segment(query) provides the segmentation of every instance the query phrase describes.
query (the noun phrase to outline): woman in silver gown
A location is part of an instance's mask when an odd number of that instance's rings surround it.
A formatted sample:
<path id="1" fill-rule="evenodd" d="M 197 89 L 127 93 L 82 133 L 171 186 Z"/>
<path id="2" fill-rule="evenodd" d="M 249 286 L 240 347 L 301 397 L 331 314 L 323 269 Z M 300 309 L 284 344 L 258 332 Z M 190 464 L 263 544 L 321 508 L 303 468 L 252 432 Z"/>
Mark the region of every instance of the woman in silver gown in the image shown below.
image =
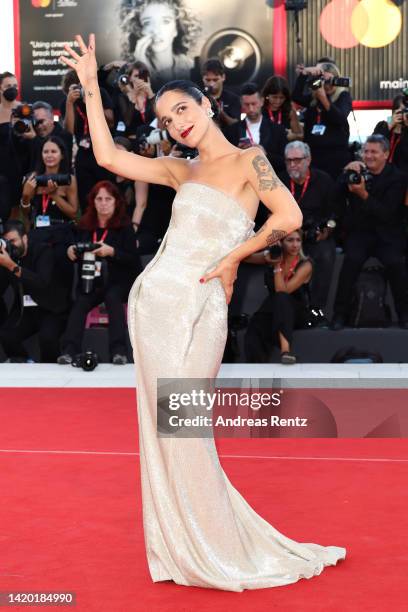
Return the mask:
<path id="1" fill-rule="evenodd" d="M 164 126 L 176 140 L 199 151 L 199 156 L 193 160 L 167 157 L 149 159 L 116 149 L 104 117 L 96 75 L 95 38 L 91 33 L 87 47 L 78 35 L 79 53 L 68 46 L 60 61 L 75 69 L 85 90 L 88 119 L 96 160 L 104 167 L 121 176 L 171 186 L 177 191 L 168 230 L 156 255 L 135 281 L 129 297 L 129 327 L 136 369 L 144 532 L 148 565 L 153 582 L 172 580 L 177 584 L 236 591 L 285 585 L 320 574 L 325 567 L 345 558 L 346 550 L 341 547 L 296 542 L 283 535 L 254 511 L 229 480 L 220 464 L 213 438 L 192 438 L 158 437 L 156 424 L 157 406 L 157 378 L 216 378 L 220 366 L 227 335 L 227 313 L 239 262 L 247 256 L 272 244 L 301 225 L 302 215 L 290 192 L 282 185 L 259 146 L 241 151 L 226 140 L 214 122 L 210 99 L 192 83 L 181 81 L 166 84 L 156 97 L 156 111 Z M 273 213 L 255 235 L 253 220 L 260 198 Z"/>

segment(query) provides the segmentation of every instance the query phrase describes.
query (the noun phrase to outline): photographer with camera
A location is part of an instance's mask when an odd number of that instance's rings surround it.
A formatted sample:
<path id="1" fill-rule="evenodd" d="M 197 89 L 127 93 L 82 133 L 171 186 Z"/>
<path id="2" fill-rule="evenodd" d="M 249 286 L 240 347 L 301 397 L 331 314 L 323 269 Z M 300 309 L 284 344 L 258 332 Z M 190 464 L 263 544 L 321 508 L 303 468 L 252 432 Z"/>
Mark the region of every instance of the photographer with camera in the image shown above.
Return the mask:
<path id="1" fill-rule="evenodd" d="M 59 339 L 64 329 L 67 317 L 68 303 L 68 293 L 60 281 L 60 272 L 55 265 L 53 251 L 49 246 L 43 243 L 32 243 L 27 234 L 21 221 L 9 220 L 4 227 L 4 232 L 0 242 L 0 292 L 1 296 L 11 286 L 14 290 L 16 298 L 8 319 L 1 322 L 0 342 L 9 361 L 27 361 L 29 357 L 22 342 L 39 331 L 41 362 L 55 362 L 59 352 Z"/>
<path id="2" fill-rule="evenodd" d="M 201 76 L 205 91 L 211 95 L 217 104 L 219 110 L 218 117 L 218 121 L 222 129 L 235 123 L 240 120 L 241 114 L 241 105 L 240 98 L 235 94 L 224 87 L 224 83 L 226 79 L 226 73 L 223 65 L 218 58 L 211 58 L 204 63 L 201 70 Z"/>
<path id="3" fill-rule="evenodd" d="M 277 123 L 279 125 L 283 125 L 286 130 L 286 136 L 288 141 L 303 140 L 303 128 L 300 122 L 294 105 L 292 101 L 288 83 L 286 79 L 280 76 L 274 75 L 267 79 L 262 90 L 262 95 L 264 102 L 263 114 L 273 123 Z"/>
<path id="4" fill-rule="evenodd" d="M 55 136 L 50 136 L 43 144 L 41 152 L 41 160 L 36 169 L 25 179 L 20 206 L 24 214 L 29 214 L 31 228 L 42 228 L 60 224 L 75 219 L 78 211 L 78 197 L 76 177 L 69 172 L 68 155 L 63 141 Z"/>
<path id="5" fill-rule="evenodd" d="M 404 205 L 406 190 L 406 177 L 393 165 L 387 163 L 389 152 L 389 141 L 380 134 L 368 136 L 363 148 L 362 162 L 356 161 L 347 164 L 339 181 L 346 205 L 343 222 L 344 234 L 344 260 L 340 275 L 334 309 L 334 315 L 331 327 L 335 330 L 343 329 L 349 311 L 354 285 L 365 262 L 371 256 L 376 256 L 385 267 L 401 327 L 408 330 L 408 320 L 407 281 L 405 265 L 406 238 L 403 226 Z"/>
<path id="6" fill-rule="evenodd" d="M 141 268 L 135 245 L 135 236 L 129 219 L 126 215 L 126 203 L 115 185 L 107 180 L 95 184 L 89 195 L 87 209 L 73 233 L 71 245 L 67 248 L 67 255 L 72 262 L 78 262 L 80 269 L 75 299 L 62 342 L 62 353 L 58 359 L 58 364 L 69 364 L 82 349 L 82 341 L 88 312 L 100 303 L 105 303 L 109 316 L 109 346 L 112 362 L 119 365 L 127 364 L 126 347 L 127 330 L 123 304 L 127 301 L 130 288 Z"/>
<path id="7" fill-rule="evenodd" d="M 19 165 L 15 153 L 11 144 L 10 123 L 13 110 L 20 104 L 17 100 L 18 92 L 18 83 L 16 78 L 11 72 L 7 72 L 0 73 L 0 217 L 3 221 L 7 220 L 10 214 L 12 206 L 19 200 L 21 192 L 21 175 L 18 170 Z"/>
<path id="8" fill-rule="evenodd" d="M 112 180 L 113 176 L 110 172 L 98 165 L 94 155 L 89 132 L 89 128 L 82 88 L 74 70 L 69 70 L 64 76 L 62 88 L 66 96 L 60 106 L 61 114 L 64 120 L 64 128 L 74 136 L 78 149 L 75 160 L 75 173 L 78 185 L 79 202 L 82 212 L 86 207 L 88 194 L 96 182 L 103 180 Z M 110 129 L 114 129 L 114 117 L 112 101 L 106 91 L 100 88 L 105 117 Z"/>
<path id="9" fill-rule="evenodd" d="M 71 168 L 73 139 L 71 134 L 64 129 L 59 123 L 54 121 L 54 115 L 52 106 L 46 102 L 38 101 L 31 105 L 24 104 L 14 110 L 12 121 L 12 131 L 13 145 L 18 153 L 21 164 L 21 168 L 24 174 L 41 163 L 41 153 L 44 142 L 51 136 L 56 136 L 62 140 L 67 152 L 67 156 L 68 166 Z"/>
<path id="10" fill-rule="evenodd" d="M 241 106 L 242 110 L 246 115 L 245 119 L 236 122 L 225 129 L 224 134 L 229 141 L 234 145 L 240 148 L 245 149 L 255 145 L 261 145 L 271 163 L 276 171 L 284 169 L 284 150 L 287 143 L 285 126 L 272 122 L 262 113 L 264 99 L 260 92 L 259 86 L 255 83 L 246 83 L 241 90 Z"/>
<path id="11" fill-rule="evenodd" d="M 275 345 L 279 347 L 281 352 L 281 363 L 289 365 L 296 363 L 296 357 L 291 351 L 292 338 L 294 329 L 306 327 L 310 318 L 310 295 L 309 282 L 312 276 L 313 268 L 311 260 L 302 252 L 302 230 L 296 230 L 289 234 L 279 243 L 272 246 L 260 253 L 254 253 L 243 261 L 250 263 L 267 265 L 265 276 L 265 283 L 270 294 L 251 318 L 245 336 L 245 351 L 247 362 L 252 363 L 267 363 L 271 349 Z"/>
<path id="12" fill-rule="evenodd" d="M 390 150 L 388 160 L 389 163 L 393 163 L 398 169 L 408 175 L 408 89 L 405 93 L 397 95 L 393 100 L 392 111 L 392 115 L 390 123 L 386 121 L 382 121 L 377 124 L 373 133 L 382 135 L 390 141 Z"/>
<path id="13" fill-rule="evenodd" d="M 305 253 L 314 260 L 314 272 L 311 287 L 312 306 L 320 315 L 320 321 L 316 324 L 323 325 L 327 323 L 324 316 L 324 311 L 327 301 L 336 255 L 336 246 L 333 234 L 338 214 L 338 199 L 335 182 L 327 173 L 311 166 L 312 160 L 310 148 L 307 144 L 301 141 L 293 141 L 285 147 L 285 157 L 286 171 L 280 175 L 282 181 L 292 193 L 303 213 L 303 248 Z"/>
<path id="14" fill-rule="evenodd" d="M 335 180 L 344 167 L 351 160 L 348 145 L 350 131 L 347 118 L 352 109 L 352 99 L 348 90 L 349 78 L 341 78 L 339 68 L 333 63 L 320 63 L 315 67 L 308 67 L 298 66 L 298 74 L 292 95 L 293 101 L 305 108 L 303 115 L 304 127 L 304 140 L 310 146 L 314 166 L 328 173 Z"/>
<path id="15" fill-rule="evenodd" d="M 155 117 L 154 106 L 154 94 L 151 86 L 150 75 L 148 68 L 143 62 L 137 61 L 128 66 L 126 72 L 118 76 L 117 86 L 120 90 L 116 105 L 117 121 L 117 126 L 122 120 L 125 129 L 121 131 L 117 129 L 117 133 L 133 140 L 136 137 L 139 126 L 145 125 L 149 125 Z"/>

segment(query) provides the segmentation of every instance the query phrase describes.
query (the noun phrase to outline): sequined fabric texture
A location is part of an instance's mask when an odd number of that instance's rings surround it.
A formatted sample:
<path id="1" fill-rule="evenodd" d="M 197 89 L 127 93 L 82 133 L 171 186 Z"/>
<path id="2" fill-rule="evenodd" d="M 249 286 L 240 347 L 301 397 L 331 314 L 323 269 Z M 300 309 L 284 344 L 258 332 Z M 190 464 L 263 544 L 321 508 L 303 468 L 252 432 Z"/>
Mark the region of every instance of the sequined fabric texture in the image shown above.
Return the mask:
<path id="1" fill-rule="evenodd" d="M 177 584 L 236 591 L 285 585 L 320 574 L 325 567 L 345 558 L 346 550 L 341 547 L 296 542 L 283 535 L 254 511 L 229 480 L 220 464 L 214 441 L 210 438 L 159 438 L 156 430 L 157 393 L 157 377 L 216 378 L 220 367 L 227 335 L 227 306 L 221 281 L 217 278 L 201 285 L 199 278 L 214 268 L 225 255 L 253 235 L 254 223 L 236 200 L 215 188 L 200 183 L 188 182 L 181 186 L 174 200 L 171 221 L 157 253 L 136 280 L 129 295 L 128 319 L 136 372 L 144 535 L 148 565 L 153 582 L 172 580 Z"/>

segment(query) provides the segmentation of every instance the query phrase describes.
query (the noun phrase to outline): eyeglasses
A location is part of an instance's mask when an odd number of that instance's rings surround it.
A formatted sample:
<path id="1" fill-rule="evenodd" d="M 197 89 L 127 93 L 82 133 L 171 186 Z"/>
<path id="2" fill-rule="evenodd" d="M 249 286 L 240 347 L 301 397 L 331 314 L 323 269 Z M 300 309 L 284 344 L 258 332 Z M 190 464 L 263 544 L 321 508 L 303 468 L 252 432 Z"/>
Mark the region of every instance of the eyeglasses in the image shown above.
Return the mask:
<path id="1" fill-rule="evenodd" d="M 301 163 L 302 160 L 306 159 L 306 157 L 301 157 L 297 158 L 285 158 L 285 160 L 288 165 L 293 164 L 297 164 Z"/>

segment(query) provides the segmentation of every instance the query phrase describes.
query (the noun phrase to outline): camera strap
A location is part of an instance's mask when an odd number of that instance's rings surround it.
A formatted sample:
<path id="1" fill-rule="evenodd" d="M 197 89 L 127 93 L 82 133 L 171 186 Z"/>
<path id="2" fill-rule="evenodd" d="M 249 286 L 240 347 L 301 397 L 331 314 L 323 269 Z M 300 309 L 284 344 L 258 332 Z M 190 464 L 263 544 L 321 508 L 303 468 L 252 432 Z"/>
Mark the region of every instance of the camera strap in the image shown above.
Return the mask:
<path id="1" fill-rule="evenodd" d="M 78 107 L 80 106 L 77 106 L 75 107 L 77 112 L 82 119 L 84 123 L 83 132 L 84 132 L 84 136 L 87 136 L 89 132 L 89 127 L 88 120 L 86 114 Z"/>
<path id="2" fill-rule="evenodd" d="M 300 195 L 297 199 L 295 196 L 295 190 L 296 186 L 294 181 L 292 180 L 294 179 L 290 179 L 290 187 L 292 195 L 296 200 L 298 204 L 300 203 L 304 196 L 310 182 L 310 171 L 308 171 L 308 173 L 304 183 L 303 184 L 302 190 Z"/>
<path id="3" fill-rule="evenodd" d="M 297 255 L 289 267 L 287 275 L 284 276 L 284 281 L 287 282 L 293 276 L 294 272 L 295 269 L 300 259 L 299 255 L 298 257 Z"/>
<path id="4" fill-rule="evenodd" d="M 392 132 L 390 142 L 390 149 L 388 159 L 388 163 L 392 163 L 394 156 L 396 147 L 397 147 L 401 139 L 401 134 L 396 134 L 393 129 Z"/>
<path id="5" fill-rule="evenodd" d="M 271 121 L 271 122 L 281 124 L 282 122 L 282 112 L 281 110 L 277 111 L 277 119 L 276 119 L 273 111 L 269 108 L 267 109 L 269 117 Z"/>

